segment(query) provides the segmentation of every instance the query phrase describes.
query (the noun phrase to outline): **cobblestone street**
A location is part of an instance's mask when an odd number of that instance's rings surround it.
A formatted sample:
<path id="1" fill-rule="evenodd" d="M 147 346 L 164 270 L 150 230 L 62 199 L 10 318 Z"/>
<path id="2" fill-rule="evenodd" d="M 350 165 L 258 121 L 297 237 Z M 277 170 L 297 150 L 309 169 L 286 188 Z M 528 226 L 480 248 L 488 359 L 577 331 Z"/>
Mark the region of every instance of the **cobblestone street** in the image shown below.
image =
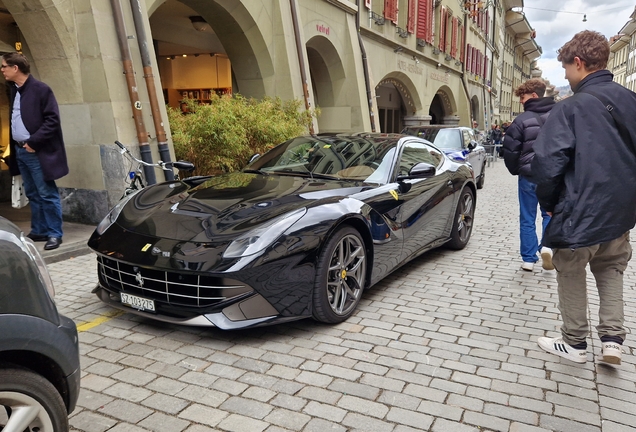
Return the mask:
<path id="1" fill-rule="evenodd" d="M 72 431 L 99 432 L 310 431 L 404 432 L 409 431 L 601 431 L 606 432 L 633 431 L 636 424 L 636 368 L 632 352 L 636 340 L 628 334 L 622 366 L 612 367 L 595 361 L 601 347 L 595 330 L 598 302 L 593 277 L 588 273 L 592 332 L 588 342 L 588 363 L 576 364 L 545 353 L 536 345 L 537 336 L 559 336 L 560 318 L 558 314 L 555 271 L 543 271 L 538 263 L 533 273 L 521 271 L 518 242 L 517 179 L 509 175 L 501 159 L 487 168 L 485 188 L 478 192 L 473 237 L 464 251 L 434 250 L 412 261 L 366 292 L 356 314 L 343 324 L 331 326 L 308 320 L 249 330 L 231 332 L 163 324 L 109 308 L 90 293 L 97 281 L 95 255 L 88 254 L 49 265 L 57 290 L 56 301 L 60 312 L 74 319 L 79 326 L 82 361 L 82 388 L 78 405 L 70 420 Z M 625 274 L 626 326 L 632 329 L 636 318 L 635 267 L 633 260 Z"/>

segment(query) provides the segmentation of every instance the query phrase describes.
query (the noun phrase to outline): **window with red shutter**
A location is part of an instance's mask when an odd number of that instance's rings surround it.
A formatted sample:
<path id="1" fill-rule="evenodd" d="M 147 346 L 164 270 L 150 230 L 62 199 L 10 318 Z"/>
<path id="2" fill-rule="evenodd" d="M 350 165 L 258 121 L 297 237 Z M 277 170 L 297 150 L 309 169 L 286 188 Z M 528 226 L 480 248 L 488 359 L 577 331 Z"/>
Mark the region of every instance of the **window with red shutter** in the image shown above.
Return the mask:
<path id="1" fill-rule="evenodd" d="M 407 31 L 412 34 L 415 32 L 416 12 L 416 6 L 417 0 L 409 0 L 408 3 L 408 8 L 407 27 Z"/>
<path id="2" fill-rule="evenodd" d="M 422 39 L 431 44 L 433 44 L 433 35 L 434 11 L 433 0 L 418 0 L 417 13 L 417 38 Z"/>
<path id="3" fill-rule="evenodd" d="M 398 10 L 398 0 L 385 0 L 384 15 L 386 19 L 391 21 L 395 23 L 397 23 Z"/>
<path id="4" fill-rule="evenodd" d="M 454 58 L 456 58 L 457 54 L 457 48 L 458 26 L 458 19 L 455 17 L 453 17 L 452 20 L 451 42 L 451 46 L 450 55 Z"/>
<path id="5" fill-rule="evenodd" d="M 365 0 L 365 6 L 370 9 L 371 9 L 372 5 L 371 4 L 371 0 Z"/>
<path id="6" fill-rule="evenodd" d="M 470 44 L 467 45 L 466 57 L 465 66 L 466 64 L 466 69 L 470 72 L 472 72 L 472 48 Z"/>
<path id="7" fill-rule="evenodd" d="M 464 30 L 465 26 L 460 26 L 459 31 L 459 39 L 458 43 L 460 44 L 460 58 L 459 56 L 460 61 L 464 63 L 465 61 L 464 55 L 465 55 L 464 34 Z"/>
<path id="8" fill-rule="evenodd" d="M 446 52 L 446 45 L 447 37 L 446 39 L 447 27 L 447 11 L 446 7 L 442 7 L 440 11 L 439 39 L 439 48 L 441 52 Z"/>

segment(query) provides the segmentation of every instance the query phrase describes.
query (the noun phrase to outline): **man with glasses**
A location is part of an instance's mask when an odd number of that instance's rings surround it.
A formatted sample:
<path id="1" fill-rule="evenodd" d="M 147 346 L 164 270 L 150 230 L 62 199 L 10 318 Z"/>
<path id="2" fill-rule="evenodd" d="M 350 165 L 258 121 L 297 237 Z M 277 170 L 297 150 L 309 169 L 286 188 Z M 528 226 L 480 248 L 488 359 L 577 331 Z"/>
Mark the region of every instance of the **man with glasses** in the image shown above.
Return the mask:
<path id="1" fill-rule="evenodd" d="M 57 249 L 62 242 L 62 215 L 60 195 L 55 181 L 69 173 L 62 133 L 58 105 L 54 95 L 49 86 L 37 80 L 30 75 L 30 66 L 27 58 L 18 52 L 3 54 L 0 68 L 5 79 L 10 85 L 10 148 L 9 167 L 12 175 L 22 175 L 25 193 L 31 204 L 31 232 L 26 236 L 35 241 L 45 241 L 44 250 Z"/>

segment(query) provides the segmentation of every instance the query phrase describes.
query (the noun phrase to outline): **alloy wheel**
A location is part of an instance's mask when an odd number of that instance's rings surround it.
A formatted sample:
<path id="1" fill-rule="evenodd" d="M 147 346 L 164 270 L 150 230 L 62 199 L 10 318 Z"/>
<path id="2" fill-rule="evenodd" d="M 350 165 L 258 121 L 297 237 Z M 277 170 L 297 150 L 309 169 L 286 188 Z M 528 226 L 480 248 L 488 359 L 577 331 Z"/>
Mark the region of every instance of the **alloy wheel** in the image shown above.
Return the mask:
<path id="1" fill-rule="evenodd" d="M 365 283 L 366 267 L 366 260 L 365 249 L 360 239 L 356 236 L 349 234 L 340 239 L 332 254 L 328 270 L 327 285 L 327 295 L 328 301 L 333 312 L 340 316 L 346 315 L 356 306 Z"/>

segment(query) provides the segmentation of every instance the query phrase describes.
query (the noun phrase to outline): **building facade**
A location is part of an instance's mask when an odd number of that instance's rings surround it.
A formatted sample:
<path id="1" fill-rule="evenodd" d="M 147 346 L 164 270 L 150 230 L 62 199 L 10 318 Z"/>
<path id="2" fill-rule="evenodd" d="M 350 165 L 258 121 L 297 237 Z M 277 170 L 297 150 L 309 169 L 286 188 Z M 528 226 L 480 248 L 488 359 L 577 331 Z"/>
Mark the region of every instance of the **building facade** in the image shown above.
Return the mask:
<path id="1" fill-rule="evenodd" d="M 32 62 L 32 75 L 52 86 L 59 103 L 71 173 L 57 182 L 63 192 L 63 209 L 65 220 L 96 224 L 120 198 L 128 168 L 112 143 L 116 140 L 150 149 L 153 160 L 165 159 L 171 147 L 166 105 L 179 110 L 185 97 L 205 102 L 212 93 L 260 98 L 267 96 L 304 100 L 307 108 L 320 107 L 321 113 L 314 126 L 315 132 L 398 132 L 408 125 L 440 124 L 469 126 L 474 118 L 483 130 L 495 119 L 502 123 L 520 111 L 510 96 L 515 85 L 530 74 L 531 60 L 541 54 L 525 16 L 511 10 L 523 6 L 522 0 L 488 1 L 432 0 L 295 0 L 274 2 L 270 0 L 128 0 L 80 0 L 70 3 L 52 3 L 39 0 L 4 0 L 0 5 L 0 51 L 22 50 Z M 8 145 L 8 102 L 4 91 L 0 96 L 0 147 Z M 10 181 L 5 171 L 0 178 L 0 197 Z"/>
<path id="2" fill-rule="evenodd" d="M 614 81 L 633 91 L 636 91 L 636 7 L 630 18 L 620 30 L 617 35 L 613 36 L 609 39 L 610 45 L 610 58 L 608 64 L 608 68 L 614 75 Z"/>

